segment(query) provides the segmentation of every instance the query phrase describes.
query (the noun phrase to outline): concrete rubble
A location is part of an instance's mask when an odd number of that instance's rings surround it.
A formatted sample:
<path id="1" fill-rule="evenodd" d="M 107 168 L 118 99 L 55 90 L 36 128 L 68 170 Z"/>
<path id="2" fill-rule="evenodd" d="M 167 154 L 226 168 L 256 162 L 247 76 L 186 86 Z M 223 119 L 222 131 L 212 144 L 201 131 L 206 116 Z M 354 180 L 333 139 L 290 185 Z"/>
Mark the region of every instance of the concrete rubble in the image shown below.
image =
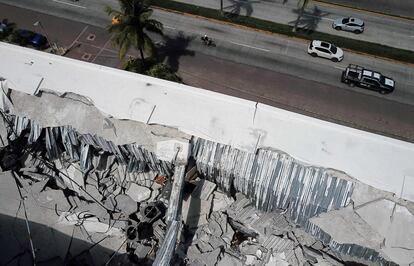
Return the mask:
<path id="1" fill-rule="evenodd" d="M 2 220 L 0 224 L 1 265 L 36 265 L 202 265 L 347 265 L 351 263 L 369 265 L 412 265 L 414 261 L 414 204 L 359 182 L 339 171 L 305 164 L 278 150 L 262 147 L 252 154 L 218 143 L 185 134 L 174 128 L 116 119 L 103 114 L 86 98 L 70 94 L 58 95 L 51 91 L 40 91 L 36 97 L 3 88 L 1 92 L 0 119 L 0 207 Z"/>

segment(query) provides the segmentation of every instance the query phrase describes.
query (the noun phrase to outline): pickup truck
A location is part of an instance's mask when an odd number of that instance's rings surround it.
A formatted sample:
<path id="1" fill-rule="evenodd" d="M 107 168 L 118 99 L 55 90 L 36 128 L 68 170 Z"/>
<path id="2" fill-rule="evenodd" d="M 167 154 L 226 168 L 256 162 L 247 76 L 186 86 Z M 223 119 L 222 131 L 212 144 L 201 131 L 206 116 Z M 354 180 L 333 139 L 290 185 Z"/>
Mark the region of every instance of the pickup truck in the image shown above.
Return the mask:
<path id="1" fill-rule="evenodd" d="M 382 94 L 390 93 L 394 91 L 395 85 L 395 81 L 392 79 L 381 74 L 381 73 L 367 69 L 363 67 L 356 65 L 350 64 L 342 73 L 341 81 L 347 84 L 352 87 L 356 85 L 357 86 L 380 92 Z"/>

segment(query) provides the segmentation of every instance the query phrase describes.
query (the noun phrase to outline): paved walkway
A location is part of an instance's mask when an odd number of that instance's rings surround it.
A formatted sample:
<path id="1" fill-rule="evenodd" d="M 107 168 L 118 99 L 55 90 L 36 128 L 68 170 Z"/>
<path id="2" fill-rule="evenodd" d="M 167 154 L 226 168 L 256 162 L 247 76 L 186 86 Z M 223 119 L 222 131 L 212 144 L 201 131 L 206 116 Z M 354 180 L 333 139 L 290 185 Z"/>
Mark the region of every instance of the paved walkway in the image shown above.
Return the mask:
<path id="1" fill-rule="evenodd" d="M 333 4 L 337 4 L 370 11 L 383 13 L 396 16 L 401 16 L 413 19 L 414 21 L 414 1 L 410 0 L 322 0 L 322 2 L 328 2 Z"/>

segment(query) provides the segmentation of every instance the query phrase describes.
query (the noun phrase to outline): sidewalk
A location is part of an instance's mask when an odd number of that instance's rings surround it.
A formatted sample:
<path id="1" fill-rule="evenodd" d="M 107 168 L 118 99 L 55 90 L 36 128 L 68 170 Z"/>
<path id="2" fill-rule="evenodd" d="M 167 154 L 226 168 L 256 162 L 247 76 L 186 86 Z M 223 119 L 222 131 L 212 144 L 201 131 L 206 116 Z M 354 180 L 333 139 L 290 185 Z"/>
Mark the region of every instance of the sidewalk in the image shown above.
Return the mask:
<path id="1" fill-rule="evenodd" d="M 373 12 L 377 12 L 394 16 L 405 17 L 409 19 L 414 19 L 414 1 L 410 0 L 374 0 L 376 1 L 370 0 L 319 0 L 319 1 L 328 3 L 341 5 L 353 8 L 366 10 Z"/>

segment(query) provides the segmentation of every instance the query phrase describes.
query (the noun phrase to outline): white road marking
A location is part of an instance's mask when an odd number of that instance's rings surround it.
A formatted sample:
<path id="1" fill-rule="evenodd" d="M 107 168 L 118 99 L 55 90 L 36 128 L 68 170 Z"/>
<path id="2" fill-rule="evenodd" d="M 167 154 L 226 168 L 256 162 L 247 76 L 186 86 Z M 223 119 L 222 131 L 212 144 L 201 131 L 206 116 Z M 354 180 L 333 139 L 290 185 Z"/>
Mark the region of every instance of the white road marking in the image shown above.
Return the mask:
<path id="1" fill-rule="evenodd" d="M 345 70 L 345 67 L 334 66 L 334 68 L 342 70 Z"/>
<path id="2" fill-rule="evenodd" d="M 75 44 L 76 43 L 77 43 L 81 35 L 87 30 L 88 26 L 85 26 L 81 32 L 80 32 L 76 38 L 69 47 L 68 50 L 69 51 Z"/>
<path id="3" fill-rule="evenodd" d="M 230 41 L 230 43 L 231 43 L 242 46 L 254 49 L 255 49 L 263 51 L 268 52 L 271 51 L 263 48 L 261 48 L 257 47 L 248 45 L 235 42 Z"/>
<path id="4" fill-rule="evenodd" d="M 175 30 L 176 28 L 168 26 L 165 26 L 164 24 L 164 28 L 171 29 Z"/>
<path id="5" fill-rule="evenodd" d="M 60 4 L 64 4 L 75 7 L 80 8 L 86 9 L 86 7 L 70 3 L 69 3 L 62 1 L 57 0 L 53 0 L 53 2 L 60 3 Z"/>

